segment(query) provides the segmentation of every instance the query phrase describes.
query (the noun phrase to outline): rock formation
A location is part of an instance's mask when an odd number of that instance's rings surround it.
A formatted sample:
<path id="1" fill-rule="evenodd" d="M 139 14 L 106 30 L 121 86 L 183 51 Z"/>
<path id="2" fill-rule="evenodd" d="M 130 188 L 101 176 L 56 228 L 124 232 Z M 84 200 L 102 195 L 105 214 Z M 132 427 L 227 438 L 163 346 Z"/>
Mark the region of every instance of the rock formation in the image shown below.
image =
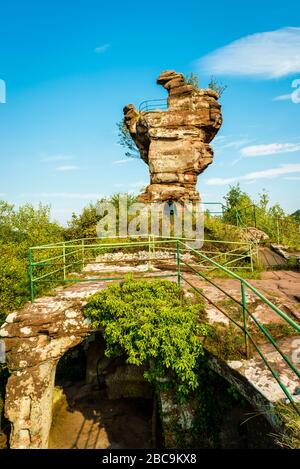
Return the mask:
<path id="1" fill-rule="evenodd" d="M 149 167 L 151 180 L 140 200 L 145 202 L 162 201 L 199 201 L 200 197 L 196 187 L 198 173 L 202 173 L 213 160 L 213 150 L 209 144 L 217 133 L 222 123 L 221 106 L 218 102 L 218 93 L 211 89 L 198 89 L 186 82 L 183 75 L 174 71 L 163 71 L 157 79 L 157 84 L 162 85 L 168 92 L 168 110 L 164 111 L 156 109 L 142 108 L 139 112 L 131 103 L 124 108 L 125 123 L 140 153 L 141 157 Z"/>
<path id="2" fill-rule="evenodd" d="M 0 337 L 4 339 L 7 361 L 11 374 L 6 387 L 5 408 L 5 415 L 11 423 L 10 448 L 22 449 L 47 448 L 50 428 L 52 419 L 52 399 L 57 362 L 66 351 L 82 342 L 91 331 L 88 321 L 83 317 L 81 309 L 82 304 L 79 300 L 57 299 L 50 297 L 35 301 L 34 305 L 28 304 L 20 311 L 9 315 L 0 330 Z"/>

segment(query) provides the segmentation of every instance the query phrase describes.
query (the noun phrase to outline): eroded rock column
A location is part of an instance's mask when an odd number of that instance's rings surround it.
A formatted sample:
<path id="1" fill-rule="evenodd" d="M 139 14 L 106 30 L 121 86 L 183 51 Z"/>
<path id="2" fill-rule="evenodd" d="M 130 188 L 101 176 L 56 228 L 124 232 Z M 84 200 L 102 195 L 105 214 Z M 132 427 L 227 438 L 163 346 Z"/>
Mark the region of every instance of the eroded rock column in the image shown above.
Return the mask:
<path id="1" fill-rule="evenodd" d="M 218 93 L 211 89 L 198 89 L 187 82 L 182 74 L 171 71 L 166 71 L 161 73 L 156 82 L 168 90 L 168 111 L 157 110 L 152 105 L 138 111 L 131 103 L 124 108 L 124 117 L 125 123 L 140 153 L 142 159 L 149 165 L 150 177 L 150 184 L 140 199 L 145 202 L 160 201 L 199 201 L 200 197 L 196 188 L 197 176 L 204 171 L 213 160 L 213 150 L 209 144 L 220 128 L 222 123 L 221 106 L 217 101 L 219 97 Z"/>

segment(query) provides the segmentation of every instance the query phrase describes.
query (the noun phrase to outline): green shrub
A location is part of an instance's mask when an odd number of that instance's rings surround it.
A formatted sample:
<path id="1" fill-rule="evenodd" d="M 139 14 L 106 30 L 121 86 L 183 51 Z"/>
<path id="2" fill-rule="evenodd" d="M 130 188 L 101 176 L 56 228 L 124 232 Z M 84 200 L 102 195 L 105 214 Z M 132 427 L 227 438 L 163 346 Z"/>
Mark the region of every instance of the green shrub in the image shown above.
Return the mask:
<path id="1" fill-rule="evenodd" d="M 63 240 L 63 228 L 50 220 L 50 207 L 40 205 L 36 208 L 29 204 L 22 206 L 17 209 L 3 201 L 0 201 L 0 323 L 3 322 L 7 314 L 13 310 L 21 307 L 29 298 L 28 255 L 28 250 L 30 246 L 56 242 Z M 41 293 L 46 291 L 44 286 L 38 290 Z"/>
<path id="2" fill-rule="evenodd" d="M 6 314 L 14 309 L 21 307 L 28 298 L 29 293 L 28 292 L 28 275 L 26 263 L 21 259 L 17 257 L 15 248 L 12 245 L 8 251 L 3 253 L 4 249 L 0 247 L 0 324 L 4 321 Z"/>
<path id="3" fill-rule="evenodd" d="M 158 378 L 164 378 L 167 374 L 173 376 L 178 396 L 184 397 L 198 385 L 195 369 L 198 359 L 203 353 L 200 337 L 206 335 L 206 326 L 198 324 L 198 316 L 203 309 L 203 304 L 190 305 L 180 297 L 180 290 L 173 282 L 158 280 L 147 281 L 143 280 L 135 281 L 129 276 L 124 282 L 111 285 L 106 289 L 92 296 L 85 308 L 84 313 L 92 322 L 93 327 L 102 329 L 107 346 L 106 351 L 107 356 L 118 356 L 126 353 L 128 363 L 136 365 L 144 364 L 148 367 L 144 377 L 156 385 Z"/>

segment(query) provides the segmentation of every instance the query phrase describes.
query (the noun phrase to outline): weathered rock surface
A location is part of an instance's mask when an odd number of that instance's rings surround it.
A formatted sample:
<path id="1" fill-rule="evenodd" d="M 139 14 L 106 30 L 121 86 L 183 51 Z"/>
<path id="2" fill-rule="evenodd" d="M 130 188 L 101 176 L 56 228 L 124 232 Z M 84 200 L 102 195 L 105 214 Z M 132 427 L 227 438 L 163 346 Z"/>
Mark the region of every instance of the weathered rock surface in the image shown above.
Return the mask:
<path id="1" fill-rule="evenodd" d="M 47 448 L 52 416 L 53 393 L 56 367 L 58 360 L 70 349 L 86 339 L 92 332 L 82 313 L 82 308 L 88 296 L 108 286 L 106 282 L 90 281 L 56 289 L 56 296 L 37 299 L 34 305 L 28 304 L 24 309 L 8 316 L 0 331 L 0 337 L 4 339 L 7 360 L 11 373 L 6 390 L 5 413 L 11 423 L 10 448 Z M 214 369 L 237 387 L 250 402 L 260 409 L 265 409 L 285 397 L 281 389 L 276 383 L 269 371 L 264 368 L 260 357 L 255 356 L 250 360 L 243 360 L 226 363 L 216 359 L 210 364 Z M 252 284 L 281 309 L 295 318 L 299 318 L 299 305 L 295 298 L 299 290 L 300 273 L 279 271 L 264 273 L 261 280 L 251 280 Z M 103 375 L 106 385 L 114 394 L 114 398 L 136 395 L 142 397 L 150 396 L 150 390 L 143 381 L 140 373 L 136 374 L 133 369 L 116 368 L 107 374 L 106 369 L 108 363 L 103 356 L 99 370 Z M 224 302 L 226 296 L 213 286 L 209 286 L 192 274 L 185 273 L 185 278 L 204 291 L 206 296 L 206 313 L 210 322 L 228 324 L 213 306 L 213 302 L 225 309 Z M 281 362 L 277 353 L 267 344 L 263 344 L 264 353 L 295 400 L 299 399 L 299 382 Z M 263 324 L 282 323 L 281 318 L 256 299 L 251 291 L 247 291 L 247 304 L 251 305 L 256 318 Z M 284 352 L 298 367 L 299 361 L 299 337 L 286 337 L 280 344 Z M 100 341 L 95 341 L 95 355 L 89 353 L 87 363 L 87 382 L 91 383 L 97 378 L 96 365 L 101 348 Z M 241 301 L 240 283 L 233 279 L 221 279 L 216 280 L 221 289 Z M 189 416 L 183 407 L 183 426 L 188 432 Z M 163 269 L 159 274 L 168 274 Z M 231 315 L 236 312 L 231 308 Z M 189 289 L 188 283 L 185 288 Z M 129 266 L 128 271 L 133 268 Z"/>
<path id="2" fill-rule="evenodd" d="M 52 403 L 56 366 L 58 361 L 66 351 L 80 343 L 91 330 L 88 321 L 84 319 L 81 309 L 82 303 L 78 300 L 61 299 L 48 297 L 36 301 L 34 305 L 29 305 L 17 313 L 13 313 L 8 316 L 0 331 L 0 337 L 4 338 L 7 363 L 11 372 L 6 389 L 5 413 L 11 424 L 10 448 L 47 448 L 49 434 L 52 418 Z"/>
<path id="3" fill-rule="evenodd" d="M 199 201 L 200 197 L 196 187 L 198 173 L 202 173 L 213 160 L 213 150 L 209 144 L 217 133 L 222 123 L 221 106 L 218 102 L 218 93 L 210 89 L 197 89 L 186 82 L 182 74 L 171 71 L 163 71 L 157 79 L 157 83 L 163 86 L 168 92 L 168 111 L 153 110 L 140 112 L 131 104 L 124 107 L 125 123 L 140 152 L 141 157 L 149 167 L 151 180 L 144 194 L 139 198 L 143 201 Z"/>
<path id="4" fill-rule="evenodd" d="M 263 243 L 263 242 L 268 240 L 269 238 L 269 236 L 265 232 L 254 227 L 248 227 L 242 230 L 243 234 L 243 239 L 244 237 L 245 241 L 250 241 L 259 243 Z"/>

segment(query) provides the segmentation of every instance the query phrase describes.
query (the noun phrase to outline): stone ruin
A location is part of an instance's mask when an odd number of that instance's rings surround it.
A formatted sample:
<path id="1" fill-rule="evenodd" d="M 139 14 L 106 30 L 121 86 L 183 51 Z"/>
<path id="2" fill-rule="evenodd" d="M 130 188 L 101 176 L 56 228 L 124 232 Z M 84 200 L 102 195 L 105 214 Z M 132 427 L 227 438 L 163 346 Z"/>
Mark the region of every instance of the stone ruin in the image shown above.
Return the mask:
<path id="1" fill-rule="evenodd" d="M 221 105 L 217 101 L 219 97 L 218 93 L 211 89 L 199 89 L 186 81 L 183 74 L 172 71 L 163 71 L 157 79 L 157 84 L 162 85 L 168 92 L 168 110 L 164 111 L 153 108 L 149 111 L 147 105 L 139 111 L 131 104 L 124 107 L 124 121 L 140 153 L 141 158 L 149 167 L 151 182 L 147 187 L 145 193 L 140 196 L 140 200 L 144 202 L 187 201 L 200 201 L 200 196 L 196 188 L 197 176 L 204 171 L 213 160 L 213 152 L 210 143 L 222 125 Z"/>

